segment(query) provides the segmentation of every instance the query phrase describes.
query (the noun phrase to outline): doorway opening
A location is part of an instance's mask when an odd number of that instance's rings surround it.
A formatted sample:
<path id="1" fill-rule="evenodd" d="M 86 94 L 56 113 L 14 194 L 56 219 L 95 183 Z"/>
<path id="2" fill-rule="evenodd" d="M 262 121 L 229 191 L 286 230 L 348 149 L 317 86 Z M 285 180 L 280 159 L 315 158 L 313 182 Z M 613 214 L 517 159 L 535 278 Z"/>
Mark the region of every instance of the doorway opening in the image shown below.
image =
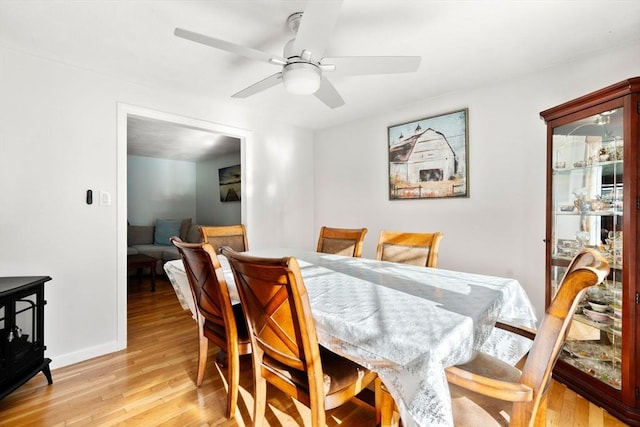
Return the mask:
<path id="1" fill-rule="evenodd" d="M 122 103 L 118 103 L 117 108 L 117 237 L 117 323 L 117 349 L 124 349 L 127 345 L 127 234 L 128 208 L 128 171 L 129 137 L 135 130 L 128 125 L 134 122 L 139 125 L 162 127 L 166 132 L 194 130 L 236 140 L 239 145 L 241 165 L 245 163 L 246 152 L 246 140 L 250 135 L 250 131 L 220 124 Z M 168 152 L 172 149 L 180 149 L 179 145 L 158 139 L 155 144 L 140 144 L 139 150 L 148 149 L 158 153 L 162 151 Z M 240 221 L 245 223 L 246 213 L 246 203 L 243 197 L 240 202 Z M 241 184 L 245 188 L 245 173 L 242 169 Z M 163 133 L 156 130 L 157 137 Z M 168 146 L 162 148 L 163 144 Z M 240 192 L 246 194 L 245 190 Z M 136 151 L 140 153 L 145 151 Z"/>

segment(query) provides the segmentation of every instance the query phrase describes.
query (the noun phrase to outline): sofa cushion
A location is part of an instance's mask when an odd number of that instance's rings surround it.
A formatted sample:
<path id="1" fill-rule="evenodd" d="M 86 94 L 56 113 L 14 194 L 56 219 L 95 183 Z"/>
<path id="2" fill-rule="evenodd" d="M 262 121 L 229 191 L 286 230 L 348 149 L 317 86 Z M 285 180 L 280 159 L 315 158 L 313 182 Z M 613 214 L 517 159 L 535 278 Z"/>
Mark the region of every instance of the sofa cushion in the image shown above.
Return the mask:
<path id="1" fill-rule="evenodd" d="M 156 222 L 154 238 L 154 244 L 158 245 L 167 246 L 171 246 L 172 244 L 169 237 L 175 236 L 179 236 L 181 228 L 181 220 L 161 219 L 157 219 Z"/>
<path id="2" fill-rule="evenodd" d="M 173 246 L 169 247 L 163 247 L 164 249 L 162 253 L 162 261 L 170 261 L 180 259 L 180 255 L 177 247 Z"/>
<path id="3" fill-rule="evenodd" d="M 154 226 L 142 226 L 128 225 L 128 246 L 138 245 L 153 244 L 154 240 Z"/>
<path id="4" fill-rule="evenodd" d="M 132 247 L 137 251 L 137 253 L 146 255 L 161 260 L 162 258 L 163 252 L 169 248 L 166 246 L 150 244 L 148 245 L 136 245 Z"/>

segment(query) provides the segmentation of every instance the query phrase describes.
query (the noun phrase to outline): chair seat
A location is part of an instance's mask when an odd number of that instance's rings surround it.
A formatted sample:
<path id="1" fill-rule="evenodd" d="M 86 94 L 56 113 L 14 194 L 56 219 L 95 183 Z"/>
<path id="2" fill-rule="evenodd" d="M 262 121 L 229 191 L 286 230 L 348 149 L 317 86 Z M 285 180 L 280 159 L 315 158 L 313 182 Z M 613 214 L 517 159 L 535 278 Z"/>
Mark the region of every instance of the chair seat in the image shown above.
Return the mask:
<path id="1" fill-rule="evenodd" d="M 323 371 L 324 391 L 326 395 L 338 393 L 350 386 L 355 382 L 363 379 L 371 371 L 354 362 L 340 356 L 320 346 L 320 354 Z M 262 367 L 269 370 L 272 369 L 279 375 L 286 378 L 298 387 L 307 389 L 308 379 L 306 371 L 293 369 L 279 362 L 273 358 L 265 354 L 264 358 L 269 367 Z"/>
<path id="2" fill-rule="evenodd" d="M 521 371 L 515 367 L 497 358 L 481 352 L 477 352 L 472 360 L 464 364 L 456 365 L 468 372 L 500 380 L 512 382 L 519 382 L 521 375 Z"/>
<path id="3" fill-rule="evenodd" d="M 508 426 L 512 407 L 512 403 L 476 393 L 453 384 L 449 384 L 454 416 L 454 425 L 459 426 Z M 522 375 L 520 370 L 496 358 L 483 353 L 477 353 L 470 362 L 457 366 L 468 372 L 500 380 L 517 383 Z"/>
<path id="4" fill-rule="evenodd" d="M 502 426 L 506 427 L 509 426 L 512 403 L 492 398 L 475 393 L 452 384 L 449 384 L 452 402 L 452 406 L 455 426 L 480 426 L 487 427 Z"/>

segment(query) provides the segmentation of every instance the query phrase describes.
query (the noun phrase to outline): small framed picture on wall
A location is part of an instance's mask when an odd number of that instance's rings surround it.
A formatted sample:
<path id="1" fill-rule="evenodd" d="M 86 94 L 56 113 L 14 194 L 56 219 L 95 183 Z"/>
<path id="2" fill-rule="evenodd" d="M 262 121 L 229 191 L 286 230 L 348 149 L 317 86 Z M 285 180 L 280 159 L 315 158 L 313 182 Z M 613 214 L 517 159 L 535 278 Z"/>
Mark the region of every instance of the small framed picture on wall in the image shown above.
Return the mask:
<path id="1" fill-rule="evenodd" d="M 235 165 L 230 167 L 220 168 L 219 172 L 220 202 L 232 202 L 241 200 L 241 165 Z"/>

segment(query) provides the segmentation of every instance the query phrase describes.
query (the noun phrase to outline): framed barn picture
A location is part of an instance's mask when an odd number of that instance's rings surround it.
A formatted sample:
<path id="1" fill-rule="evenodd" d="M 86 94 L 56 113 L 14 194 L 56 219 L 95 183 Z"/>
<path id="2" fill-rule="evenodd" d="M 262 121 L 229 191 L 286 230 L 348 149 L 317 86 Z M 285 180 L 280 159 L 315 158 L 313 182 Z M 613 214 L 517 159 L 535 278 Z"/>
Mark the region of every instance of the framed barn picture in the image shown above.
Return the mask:
<path id="1" fill-rule="evenodd" d="M 388 127 L 389 191 L 389 200 L 461 197 L 469 197 L 468 168 L 468 108 L 440 115 L 421 119 Z"/>
<path id="2" fill-rule="evenodd" d="M 218 169 L 219 175 L 220 199 L 221 202 L 233 202 L 241 200 L 241 166 L 238 165 Z"/>

